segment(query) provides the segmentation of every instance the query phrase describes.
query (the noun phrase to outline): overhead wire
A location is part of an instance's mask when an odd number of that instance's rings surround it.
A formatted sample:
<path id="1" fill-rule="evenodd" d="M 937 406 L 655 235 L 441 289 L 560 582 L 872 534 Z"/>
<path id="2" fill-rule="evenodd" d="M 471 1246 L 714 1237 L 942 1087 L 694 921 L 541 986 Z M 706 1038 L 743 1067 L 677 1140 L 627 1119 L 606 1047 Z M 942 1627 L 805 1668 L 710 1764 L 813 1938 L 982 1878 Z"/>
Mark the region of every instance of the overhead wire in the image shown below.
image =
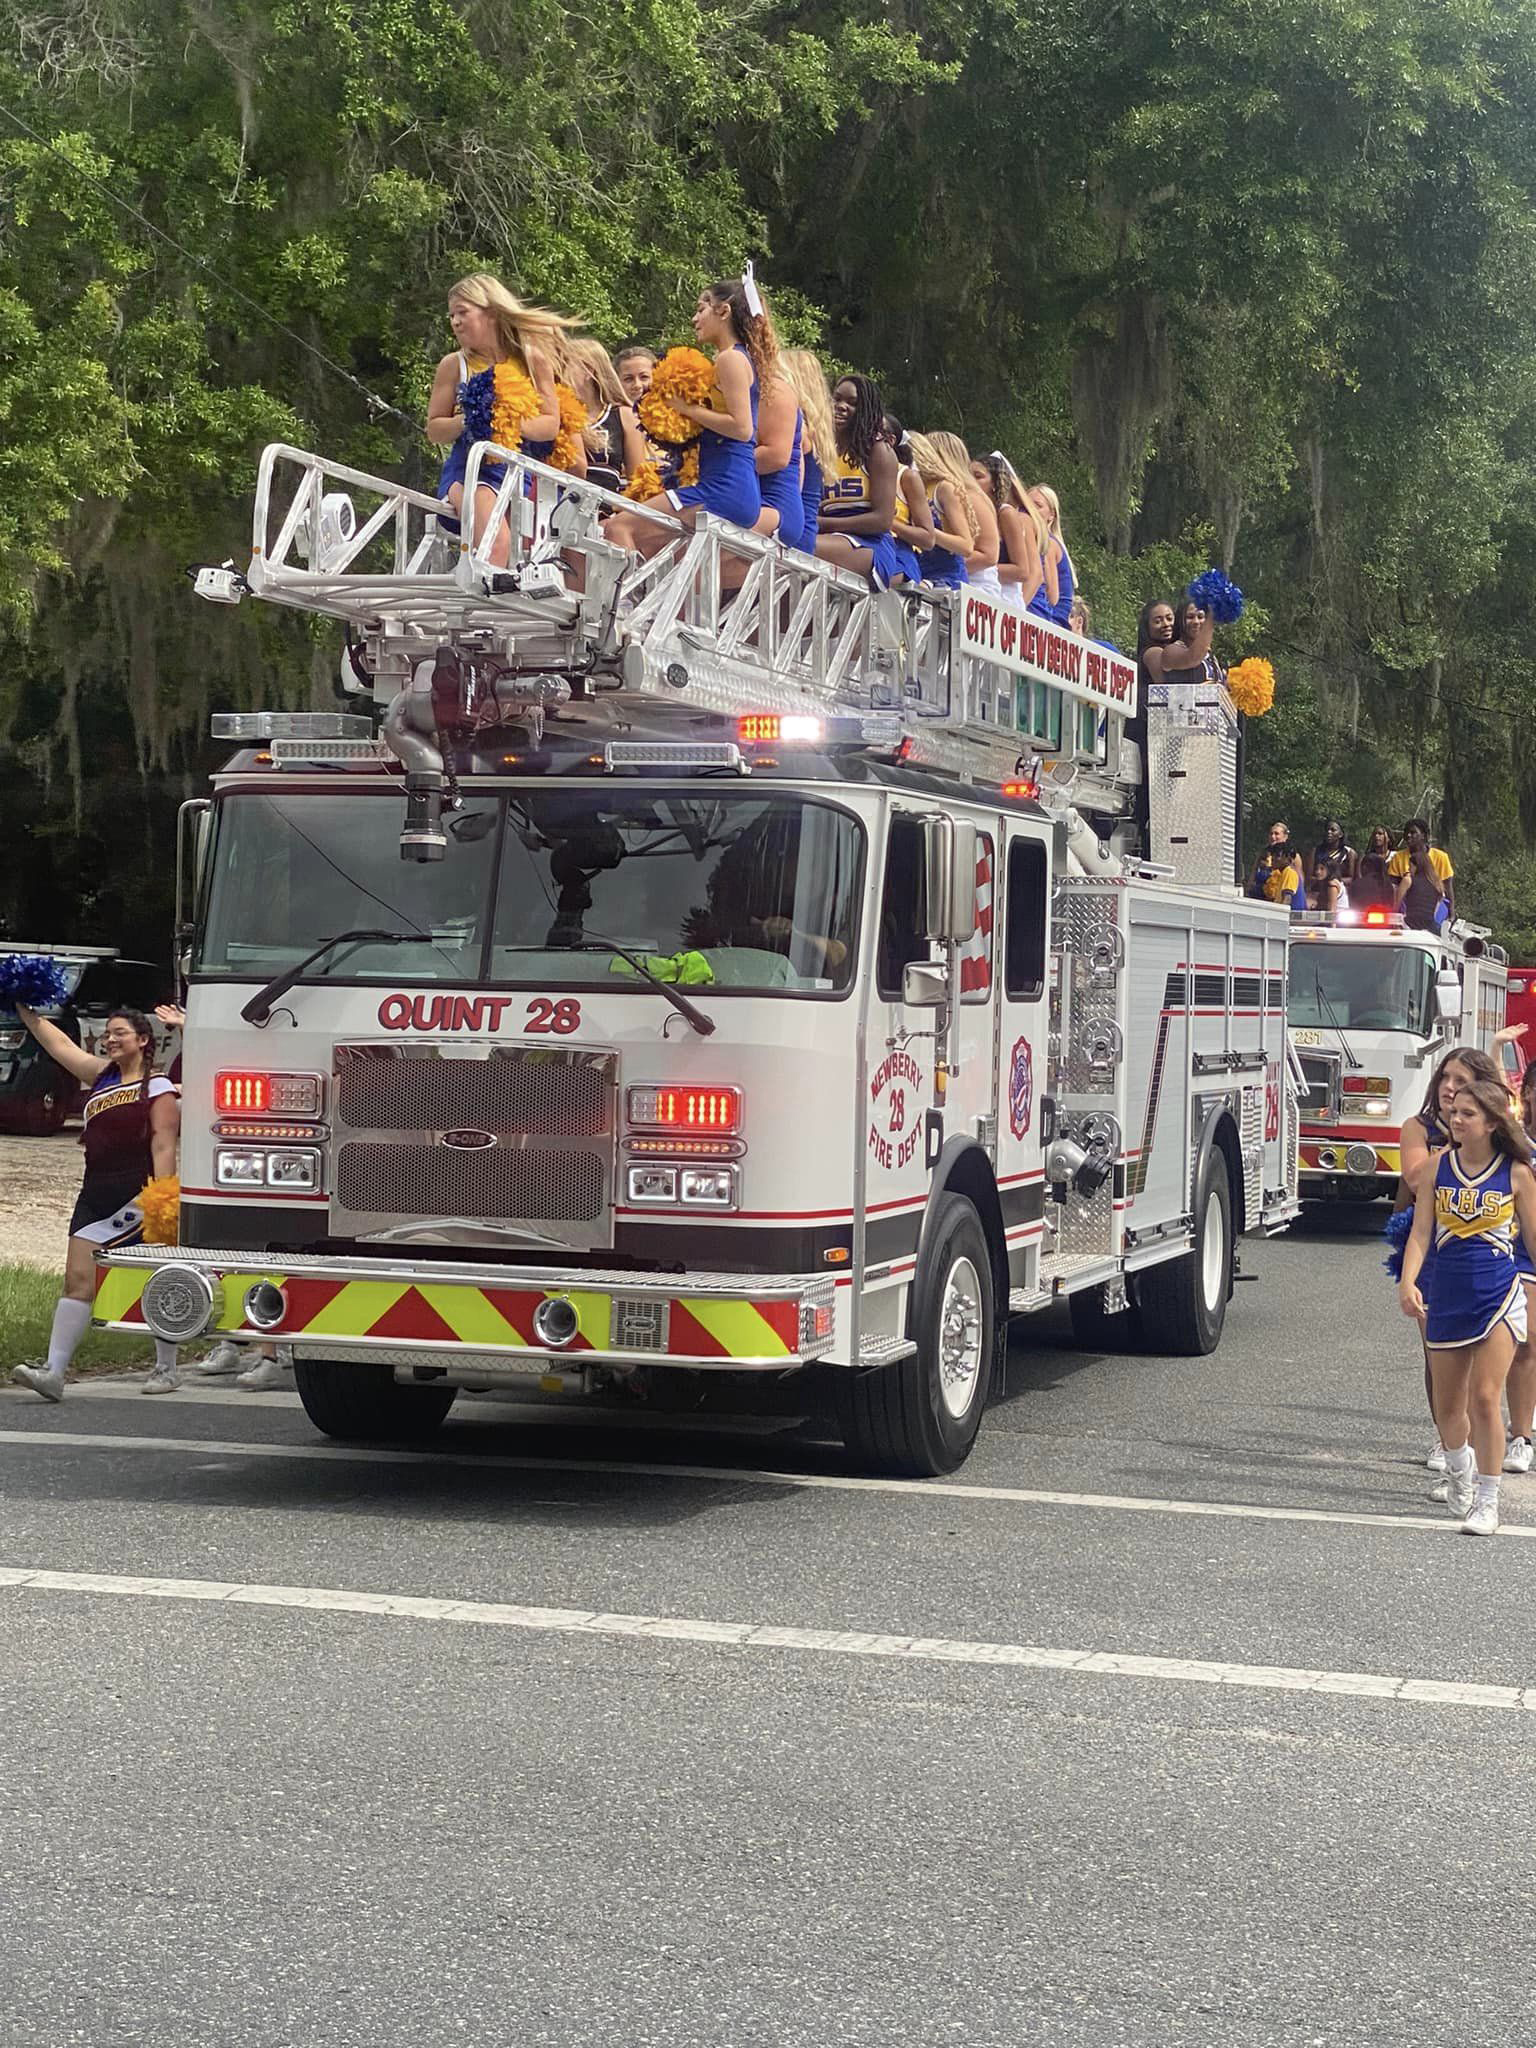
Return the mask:
<path id="1" fill-rule="evenodd" d="M 104 182 L 83 169 L 6 102 L 0 100 L 0 114 L 66 167 L 73 177 L 87 185 L 202 272 L 226 292 L 348 384 L 363 400 L 371 417 L 388 416 L 418 434 L 424 432 L 421 423 L 371 390 L 355 373 L 278 318 L 258 300 L 234 284 L 204 257 L 197 254 Z"/>

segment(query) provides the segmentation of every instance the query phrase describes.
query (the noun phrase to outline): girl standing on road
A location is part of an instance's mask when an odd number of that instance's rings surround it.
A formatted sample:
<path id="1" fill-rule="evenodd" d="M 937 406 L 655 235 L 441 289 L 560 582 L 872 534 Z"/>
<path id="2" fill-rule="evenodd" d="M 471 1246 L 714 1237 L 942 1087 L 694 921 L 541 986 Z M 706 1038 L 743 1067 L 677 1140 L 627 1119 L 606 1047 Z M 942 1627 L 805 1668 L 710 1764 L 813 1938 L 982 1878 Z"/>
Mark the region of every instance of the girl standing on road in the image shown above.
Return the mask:
<path id="1" fill-rule="evenodd" d="M 1462 1521 L 1462 1533 L 1487 1536 L 1497 1531 L 1499 1478 L 1504 1458 L 1502 1396 L 1516 1347 L 1527 1335 L 1525 1293 L 1513 1255 L 1516 1230 L 1536 1244 L 1536 1179 L 1530 1170 L 1530 1138 L 1512 1116 L 1502 1081 L 1470 1080 L 1458 1088 L 1449 1110 L 1451 1146 L 1438 1154 L 1433 1177 L 1426 1176 L 1416 1199 L 1414 1224 L 1405 1252 L 1399 1291 L 1403 1312 L 1421 1323 L 1428 1346 L 1437 1418 L 1446 1455 L 1447 1505 Z M 1418 1284 L 1432 1243 L 1436 1254 L 1427 1301 Z"/>
<path id="2" fill-rule="evenodd" d="M 169 1079 L 153 1074 L 154 1034 L 149 1020 L 135 1011 L 116 1011 L 109 1017 L 102 1037 L 103 1057 L 87 1053 L 57 1026 L 19 1002 L 15 1013 L 46 1053 L 90 1091 L 84 1106 L 85 1173 L 70 1223 L 64 1290 L 55 1310 L 46 1363 L 41 1367 L 17 1365 L 12 1376 L 51 1402 L 62 1399 L 68 1365 L 91 1320 L 95 1257 L 98 1251 L 137 1241 L 143 1222 L 133 1205 L 148 1181 L 176 1174 L 179 1109 L 177 1091 Z M 173 1392 L 179 1383 L 176 1346 L 156 1339 L 156 1363 L 143 1389 L 147 1393 Z"/>
<path id="3" fill-rule="evenodd" d="M 1435 1069 L 1421 1110 L 1403 1123 L 1400 1141 L 1400 1182 L 1394 1215 L 1412 1210 L 1428 1171 L 1432 1183 L 1434 1158 L 1450 1143 L 1449 1111 L 1458 1089 L 1475 1079 L 1498 1081 L 1498 1070 L 1490 1056 L 1475 1048 L 1459 1047 L 1447 1054 Z M 1431 1472 L 1442 1475 L 1446 1469 L 1445 1451 L 1437 1430 L 1426 1464 Z M 1428 1345 L 1424 1345 L 1424 1389 L 1432 1420 L 1436 1415 Z M 1431 1242 L 1420 1276 L 1421 1291 L 1428 1292 L 1435 1251 Z"/>

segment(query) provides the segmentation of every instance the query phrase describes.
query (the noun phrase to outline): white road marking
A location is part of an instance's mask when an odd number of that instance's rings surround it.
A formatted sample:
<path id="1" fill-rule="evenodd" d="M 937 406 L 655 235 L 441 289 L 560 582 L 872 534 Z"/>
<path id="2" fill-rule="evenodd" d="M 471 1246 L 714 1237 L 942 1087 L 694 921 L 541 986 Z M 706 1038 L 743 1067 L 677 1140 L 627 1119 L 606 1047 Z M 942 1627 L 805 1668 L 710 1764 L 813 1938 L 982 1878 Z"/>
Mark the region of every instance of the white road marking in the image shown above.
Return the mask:
<path id="1" fill-rule="evenodd" d="M 148 1452 L 239 1459 L 249 1458 L 381 1465 L 401 1464 L 427 1470 L 439 1467 L 669 1479 L 785 1489 L 877 1492 L 901 1497 L 1074 1508 L 1099 1511 L 1425 1531 L 1440 1535 L 1460 1534 L 1460 1524 L 1445 1513 L 1423 1516 L 1083 1493 L 928 1480 L 907 1480 L 642 1461 L 561 1459 L 455 1452 L 435 1446 L 416 1451 L 322 1443 L 301 1445 L 83 1433 L 38 1428 L 0 1431 L 0 1445 Z M 1504 1522 L 1498 1538 L 1536 1539 L 1536 1525 Z"/>
<path id="2" fill-rule="evenodd" d="M 1223 1685 L 1256 1690 L 1335 1695 L 1432 1706 L 1536 1711 L 1536 1689 L 1367 1674 L 1023 1645 L 541 1607 L 333 1589 L 0 1567 L 0 1589 L 156 1599 L 398 1618 L 430 1623 L 511 1628 L 535 1632 L 658 1640 L 743 1649 L 858 1656 L 882 1660 L 1028 1669 L 1165 1682 Z"/>

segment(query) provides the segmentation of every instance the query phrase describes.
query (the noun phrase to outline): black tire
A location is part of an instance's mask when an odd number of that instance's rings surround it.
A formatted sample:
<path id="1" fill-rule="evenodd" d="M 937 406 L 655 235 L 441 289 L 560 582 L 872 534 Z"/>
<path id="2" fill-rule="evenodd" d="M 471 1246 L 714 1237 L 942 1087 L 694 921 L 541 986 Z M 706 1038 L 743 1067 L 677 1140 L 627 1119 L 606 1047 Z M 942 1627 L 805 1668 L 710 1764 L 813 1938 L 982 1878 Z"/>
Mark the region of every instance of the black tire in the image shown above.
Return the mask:
<path id="1" fill-rule="evenodd" d="M 51 1136 L 61 1130 L 66 1122 L 73 1100 L 72 1091 L 50 1080 L 41 1091 L 26 1102 L 23 1114 L 23 1127 L 27 1134 L 38 1136 Z"/>
<path id="2" fill-rule="evenodd" d="M 416 1386 L 398 1384 L 387 1365 L 301 1360 L 295 1362 L 296 1387 L 308 1417 L 321 1432 L 338 1439 L 409 1442 L 424 1440 L 435 1433 L 452 1407 L 457 1389 L 439 1384 Z"/>
<path id="3" fill-rule="evenodd" d="M 1106 1311 L 1103 1286 L 1096 1286 L 1073 1293 L 1067 1300 L 1073 1338 L 1079 1349 L 1102 1354 L 1121 1354 L 1142 1349 L 1142 1327 L 1136 1308 L 1131 1304 L 1116 1312 Z"/>
<path id="4" fill-rule="evenodd" d="M 846 1446 L 859 1467 L 872 1473 L 933 1478 L 953 1471 L 965 1461 L 977 1436 L 1005 1327 L 997 1319 L 991 1254 L 975 1207 L 963 1197 L 948 1192 L 939 1199 L 926 1252 L 915 1279 L 909 1316 L 909 1333 L 919 1347 L 913 1356 L 879 1368 L 834 1372 L 833 1387 L 838 1419 Z M 952 1274 L 961 1292 L 951 1300 L 952 1311 L 965 1323 L 964 1293 L 972 1288 L 965 1267 L 974 1278 L 974 1303 L 981 1327 L 974 1334 L 956 1333 L 965 1353 L 975 1355 L 959 1406 L 944 1394 L 941 1320 Z"/>
<path id="5" fill-rule="evenodd" d="M 1232 1282 L 1233 1260 L 1232 1205 L 1227 1161 L 1219 1147 L 1211 1148 L 1195 1200 L 1195 1241 L 1192 1250 L 1176 1259 L 1140 1271 L 1136 1285 L 1145 1348 L 1157 1354 L 1179 1356 L 1207 1356 L 1220 1342 Z M 1212 1232 L 1220 1234 L 1213 1244 Z"/>

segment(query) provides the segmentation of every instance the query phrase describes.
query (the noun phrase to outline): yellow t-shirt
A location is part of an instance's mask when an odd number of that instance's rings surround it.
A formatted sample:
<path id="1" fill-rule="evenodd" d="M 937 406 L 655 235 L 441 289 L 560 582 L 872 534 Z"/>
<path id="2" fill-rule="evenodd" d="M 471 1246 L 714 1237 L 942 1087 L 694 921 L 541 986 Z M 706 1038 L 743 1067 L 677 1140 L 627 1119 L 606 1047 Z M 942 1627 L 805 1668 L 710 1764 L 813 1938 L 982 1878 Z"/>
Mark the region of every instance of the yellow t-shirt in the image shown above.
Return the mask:
<path id="1" fill-rule="evenodd" d="M 1270 869 L 1262 886 L 1265 898 L 1271 902 L 1290 904 L 1303 888 L 1303 876 L 1300 863 L 1294 860 L 1282 865 L 1276 865 Z"/>
<path id="2" fill-rule="evenodd" d="M 1437 880 L 1443 882 L 1453 877 L 1454 871 L 1451 861 L 1442 849 L 1432 846 L 1428 850 L 1430 867 Z M 1392 879 L 1399 879 L 1411 873 L 1411 858 L 1407 849 L 1403 848 L 1393 853 L 1388 862 L 1387 873 Z"/>

